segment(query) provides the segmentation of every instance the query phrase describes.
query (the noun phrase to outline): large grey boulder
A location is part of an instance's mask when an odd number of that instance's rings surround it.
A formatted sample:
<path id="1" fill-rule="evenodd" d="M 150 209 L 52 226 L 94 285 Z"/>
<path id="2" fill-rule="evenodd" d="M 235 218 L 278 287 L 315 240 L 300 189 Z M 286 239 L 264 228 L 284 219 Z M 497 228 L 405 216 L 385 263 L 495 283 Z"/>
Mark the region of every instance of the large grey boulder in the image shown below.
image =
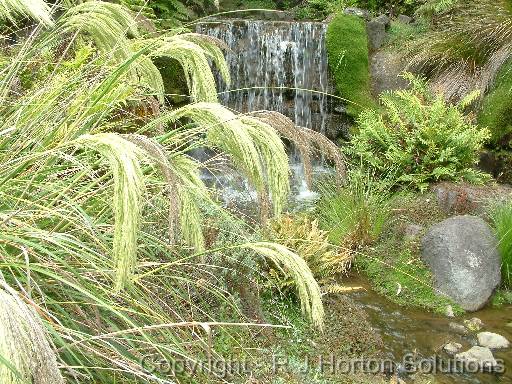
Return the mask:
<path id="1" fill-rule="evenodd" d="M 468 311 L 475 311 L 483 307 L 495 289 L 499 285 L 501 277 L 500 270 L 500 258 L 497 248 L 497 241 L 488 225 L 479 217 L 466 215 L 452 217 L 432 226 L 422 240 L 422 258 L 432 272 L 436 290 L 450 297 L 464 309 Z"/>

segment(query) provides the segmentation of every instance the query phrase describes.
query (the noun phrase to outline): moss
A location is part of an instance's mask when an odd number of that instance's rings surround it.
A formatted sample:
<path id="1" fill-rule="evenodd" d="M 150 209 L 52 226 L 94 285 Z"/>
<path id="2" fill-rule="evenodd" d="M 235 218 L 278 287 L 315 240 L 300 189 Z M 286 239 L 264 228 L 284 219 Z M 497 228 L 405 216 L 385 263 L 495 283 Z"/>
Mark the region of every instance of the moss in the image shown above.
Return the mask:
<path id="1" fill-rule="evenodd" d="M 259 337 L 256 342 L 259 352 L 254 357 L 262 363 L 258 366 L 262 369 L 254 376 L 261 382 L 295 384 L 340 384 L 385 383 L 384 377 L 378 375 L 348 374 L 331 373 L 328 368 L 322 373 L 318 368 L 318 364 L 320 356 L 327 362 L 331 355 L 341 359 L 347 359 L 360 357 L 373 358 L 383 357 L 382 352 L 384 344 L 378 332 L 373 329 L 365 311 L 349 297 L 343 294 L 333 295 L 325 296 L 324 304 L 326 312 L 324 332 L 313 331 L 306 321 L 300 309 L 300 305 L 288 297 L 275 295 L 265 296 L 263 303 L 268 323 L 288 325 L 290 329 L 273 329 L 269 338 Z M 272 361 L 269 356 L 277 357 L 276 361 L 287 362 L 286 366 L 278 367 L 277 372 L 272 372 L 272 367 L 268 366 Z"/>
<path id="2" fill-rule="evenodd" d="M 414 239 L 406 240 L 404 236 L 405 225 L 413 223 L 422 226 L 425 230 L 434 223 L 440 221 L 445 217 L 441 210 L 433 202 L 435 197 L 429 194 L 417 195 L 399 196 L 392 201 L 392 210 L 394 214 L 390 228 L 376 246 L 361 253 L 355 264 L 366 273 L 374 290 L 396 303 L 403 306 L 420 308 L 431 312 L 445 313 L 447 305 L 451 305 L 456 315 L 465 312 L 445 296 L 438 294 L 433 287 L 433 281 L 431 273 L 420 258 L 419 235 Z"/>
<path id="3" fill-rule="evenodd" d="M 512 149 L 512 62 L 510 62 L 503 67 L 498 76 L 493 89 L 484 99 L 481 111 L 478 117 L 478 121 L 480 125 L 486 127 L 490 130 L 492 135 L 491 140 L 491 144 L 496 147 Z"/>
<path id="4" fill-rule="evenodd" d="M 494 307 L 503 307 L 503 306 L 512 304 L 512 291 L 510 290 L 502 289 L 498 289 L 491 299 L 491 305 Z"/>
<path id="5" fill-rule="evenodd" d="M 371 97 L 370 86 L 368 49 L 367 35 L 364 21 L 356 16 L 340 14 L 335 15 L 333 20 L 329 23 L 327 31 L 326 42 L 330 69 L 334 77 L 337 91 L 340 96 L 350 101 L 347 106 L 347 113 L 355 118 L 363 108 L 372 108 L 376 106 L 375 100 Z"/>

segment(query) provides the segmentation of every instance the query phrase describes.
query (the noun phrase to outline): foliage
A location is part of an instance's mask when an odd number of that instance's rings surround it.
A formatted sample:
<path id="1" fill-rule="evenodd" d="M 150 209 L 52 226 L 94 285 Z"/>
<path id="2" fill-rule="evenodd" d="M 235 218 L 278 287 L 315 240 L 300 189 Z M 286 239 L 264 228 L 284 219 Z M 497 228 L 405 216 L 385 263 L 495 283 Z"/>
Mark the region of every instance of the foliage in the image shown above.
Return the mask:
<path id="1" fill-rule="evenodd" d="M 497 307 L 503 307 L 504 305 L 508 305 L 512 304 L 512 291 L 504 289 L 497 289 L 491 300 L 491 302 L 492 306 Z"/>
<path id="2" fill-rule="evenodd" d="M 0 381 L 5 384 L 23 383 L 46 384 L 63 384 L 64 382 L 59 370 L 56 357 L 47 339 L 46 331 L 42 322 L 31 306 L 18 297 L 17 292 L 6 284 L 3 280 L 0 281 Z"/>
<path id="3" fill-rule="evenodd" d="M 512 149 L 512 71 L 512 63 L 507 63 L 501 70 L 494 86 L 490 93 L 484 97 L 478 118 L 478 121 L 480 125 L 489 129 L 491 133 L 491 144 L 495 147 L 507 149 Z"/>
<path id="4" fill-rule="evenodd" d="M 427 0 L 417 8 L 415 12 L 416 14 L 428 19 L 430 19 L 435 16 L 442 14 L 452 9 L 456 5 L 459 0 Z"/>
<path id="5" fill-rule="evenodd" d="M 327 233 L 319 228 L 317 220 L 312 220 L 306 216 L 282 216 L 270 222 L 267 235 L 270 239 L 287 247 L 304 259 L 323 290 L 334 289 L 336 275 L 345 271 L 349 267 L 350 261 L 350 255 L 338 250 L 329 243 Z M 270 273 L 278 287 L 285 292 L 295 287 L 295 281 L 289 274 L 277 269 L 271 269 Z"/>
<path id="6" fill-rule="evenodd" d="M 211 308 L 228 307 L 233 321 L 245 321 L 216 271 L 226 266 L 205 262 L 207 253 L 223 253 L 223 248 L 206 250 L 203 222 L 204 206 L 216 206 L 199 175 L 203 165 L 188 155 L 191 148 L 210 147 L 230 157 L 234 166 L 244 172 L 276 214 L 282 210 L 288 189 L 288 167 L 286 153 L 277 130 L 256 117 L 236 114 L 215 103 L 217 97 L 208 60 L 216 61 L 217 68 L 225 68 L 222 53 L 214 40 L 176 30 L 160 36 L 142 37 L 132 14 L 118 4 L 90 1 L 56 14 L 53 27 L 40 27 L 43 31 L 11 49 L 10 60 L 1 61 L 0 110 L 0 276 L 15 289 L 19 299 L 28 302 L 42 320 L 58 352 L 58 363 L 69 382 L 168 382 L 164 372 L 148 372 L 141 363 L 144 357 L 173 362 L 178 356 L 194 363 L 218 353 L 206 348 L 217 317 Z M 304 260 L 279 244 L 239 242 L 228 247 L 255 259 L 266 257 L 296 277 L 303 312 L 320 329 L 323 313 L 319 287 Z M 191 104 L 170 111 L 163 105 L 162 82 L 151 59 L 162 56 L 173 58 L 185 69 Z M 19 76 L 26 72 L 26 63 L 40 62 L 50 49 L 54 66 L 25 87 L 20 87 Z M 147 104 L 155 107 L 142 121 L 132 108 Z M 80 52 L 74 42 L 80 37 L 95 48 Z M 187 372 L 176 379 L 181 382 L 191 375 L 199 382 L 203 373 Z"/>
<path id="7" fill-rule="evenodd" d="M 47 25 L 52 25 L 53 23 L 50 13 L 50 6 L 43 0 L 3 0 L 0 4 L 0 21 L 8 20 L 12 23 L 16 24 L 16 19 L 21 16 L 30 17 Z"/>
<path id="8" fill-rule="evenodd" d="M 205 13 L 207 9 L 213 6 L 216 3 L 208 0 L 153 0 L 149 1 L 145 0 L 117 0 L 122 4 L 137 14 L 143 16 L 154 23 L 158 28 L 163 29 L 175 28 L 196 17 Z"/>
<path id="9" fill-rule="evenodd" d="M 423 35 L 428 29 L 428 25 L 423 19 L 419 19 L 412 23 L 402 23 L 397 19 L 391 21 L 390 26 L 388 33 L 388 40 L 386 44 L 395 48 L 399 50 L 406 44 Z"/>
<path id="10" fill-rule="evenodd" d="M 502 203 L 493 208 L 491 216 L 499 242 L 498 248 L 501 256 L 502 278 L 503 284 L 510 289 L 512 286 L 512 203 L 508 202 L 509 203 Z"/>
<path id="11" fill-rule="evenodd" d="M 324 230 L 328 231 L 329 241 L 346 249 L 351 249 L 371 244 L 380 236 L 389 213 L 387 206 L 385 189 L 374 182 L 371 175 L 356 169 L 349 174 L 348 182 L 341 190 L 325 183 L 322 187 L 322 195 L 317 204 L 316 211 L 320 226 Z"/>
<path id="12" fill-rule="evenodd" d="M 430 270 L 424 265 L 419 256 L 418 252 L 406 246 L 397 246 L 397 240 L 383 241 L 373 252 L 364 253 L 356 259 L 356 265 L 364 270 L 372 284 L 373 289 L 392 301 L 408 307 L 418 307 L 426 310 L 444 314 L 448 305 L 452 306 L 454 313 L 460 314 L 464 311 L 444 295 L 433 288 L 433 279 Z M 385 252 L 390 256 L 384 256 Z"/>
<path id="13" fill-rule="evenodd" d="M 357 0 L 307 0 L 296 9 L 295 14 L 296 18 L 302 19 L 325 20 L 329 15 L 334 14 L 341 11 L 347 7 L 356 6 L 358 2 Z"/>
<path id="14" fill-rule="evenodd" d="M 377 176 L 406 187 L 425 190 L 430 182 L 442 180 L 464 180 L 475 183 L 483 182 L 487 176 L 474 168 L 479 158 L 479 152 L 489 135 L 487 129 L 479 129 L 463 114 L 463 110 L 478 94 L 473 94 L 455 106 L 446 103 L 442 95 L 430 92 L 423 81 L 407 73 L 406 77 L 411 83 L 411 89 L 395 91 L 381 96 L 381 101 L 385 109 L 383 115 L 371 110 L 363 111 L 358 120 L 358 132 L 353 138 L 346 152 L 365 167 L 375 172 Z"/>
<path id="15" fill-rule="evenodd" d="M 450 9 L 434 19 L 433 30 L 416 40 L 409 48 L 408 58 L 412 67 L 419 68 L 434 81 L 435 85 L 443 90 L 447 98 L 457 100 L 463 97 L 472 90 L 479 89 L 483 95 L 492 83 L 497 72 L 512 54 L 512 9 L 509 0 L 472 0 L 467 2 L 461 1 L 456 2 L 453 6 L 449 4 L 444 8 Z"/>
<path id="16" fill-rule="evenodd" d="M 346 15 L 340 13 L 335 16 L 333 20 L 329 23 L 326 36 L 326 43 L 330 70 L 334 76 L 337 91 L 340 96 L 347 100 L 347 113 L 355 118 L 363 108 L 371 108 L 375 105 L 370 92 L 370 88 L 367 35 L 364 21 L 356 16 Z"/>
<path id="17" fill-rule="evenodd" d="M 420 257 L 420 241 L 423 231 L 413 236 L 407 234 L 406 227 L 412 224 L 426 228 L 445 219 L 446 215 L 437 205 L 431 203 L 435 198 L 434 194 L 400 193 L 390 198 L 388 202 L 388 210 L 389 214 L 379 242 L 371 247 L 367 247 L 361 250 L 355 260 L 355 267 L 365 272 L 373 289 L 390 300 L 406 307 L 415 307 L 444 314 L 447 306 L 451 305 L 456 314 L 464 312 L 461 308 L 453 303 L 445 296 L 434 290 L 432 274 Z"/>

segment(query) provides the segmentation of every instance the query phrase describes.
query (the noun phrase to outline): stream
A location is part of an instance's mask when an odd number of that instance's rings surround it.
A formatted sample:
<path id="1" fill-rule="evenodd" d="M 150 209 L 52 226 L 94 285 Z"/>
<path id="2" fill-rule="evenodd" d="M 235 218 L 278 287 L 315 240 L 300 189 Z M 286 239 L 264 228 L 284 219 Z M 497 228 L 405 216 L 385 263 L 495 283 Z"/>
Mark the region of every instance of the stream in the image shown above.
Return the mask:
<path id="1" fill-rule="evenodd" d="M 384 342 L 385 354 L 396 362 L 401 362 L 406 354 L 414 354 L 419 358 L 429 358 L 436 354 L 446 360 L 450 357 L 442 352 L 443 345 L 452 341 L 463 345 L 462 351 L 466 350 L 476 344 L 476 337 L 472 335 L 465 336 L 459 335 L 450 330 L 449 323 L 454 322 L 463 324 L 464 319 L 470 319 L 476 317 L 483 321 L 483 330 L 497 333 L 512 341 L 512 305 L 496 308 L 488 306 L 481 310 L 473 313 L 468 313 L 461 317 L 453 318 L 399 306 L 373 291 L 367 282 L 359 275 L 344 282 L 348 285 L 361 286 L 365 289 L 350 294 L 354 301 L 363 307 L 369 318 L 373 328 L 380 334 Z M 502 359 L 505 366 L 505 374 L 498 375 L 490 373 L 466 374 L 447 374 L 439 373 L 435 375 L 436 383 L 445 384 L 467 383 L 472 384 L 512 383 L 512 350 L 508 349 L 501 351 L 494 351 L 495 359 Z M 407 380 L 407 375 L 402 376 Z"/>

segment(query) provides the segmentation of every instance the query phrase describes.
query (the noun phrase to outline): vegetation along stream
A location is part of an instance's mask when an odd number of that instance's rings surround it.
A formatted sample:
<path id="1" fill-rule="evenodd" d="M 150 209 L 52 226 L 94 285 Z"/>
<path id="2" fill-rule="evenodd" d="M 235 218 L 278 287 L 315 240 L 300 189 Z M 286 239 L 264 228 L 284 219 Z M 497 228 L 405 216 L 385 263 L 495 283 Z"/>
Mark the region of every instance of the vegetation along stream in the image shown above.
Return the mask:
<path id="1" fill-rule="evenodd" d="M 477 384 L 512 383 L 512 71 L 512 0 L 0 0 L 0 384 Z"/>

